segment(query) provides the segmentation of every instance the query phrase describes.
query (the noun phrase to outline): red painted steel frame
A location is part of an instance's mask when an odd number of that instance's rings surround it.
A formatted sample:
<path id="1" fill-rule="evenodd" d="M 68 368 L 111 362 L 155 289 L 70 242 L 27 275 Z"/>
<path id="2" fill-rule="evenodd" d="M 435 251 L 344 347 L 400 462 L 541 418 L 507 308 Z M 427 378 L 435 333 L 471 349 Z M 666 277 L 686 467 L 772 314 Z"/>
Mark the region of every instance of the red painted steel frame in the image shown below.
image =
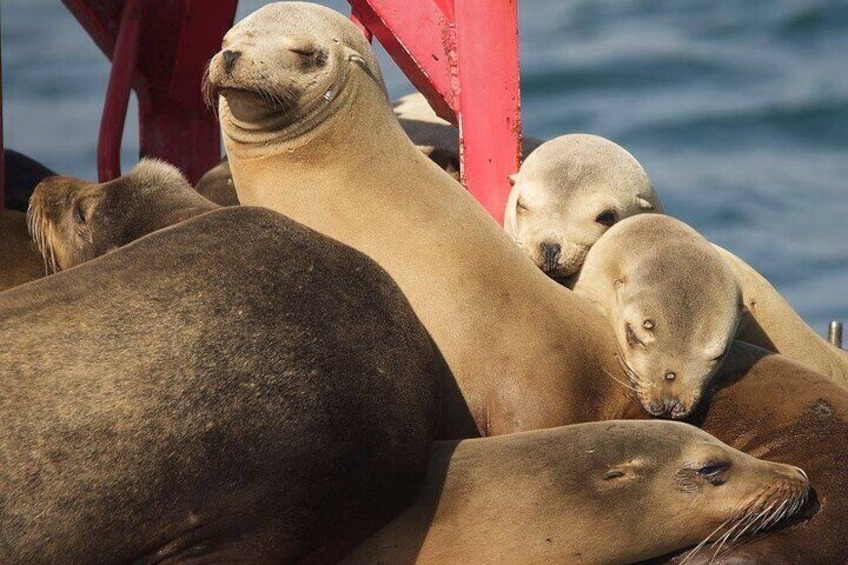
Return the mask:
<path id="1" fill-rule="evenodd" d="M 459 126 L 460 130 L 463 181 L 468 189 L 496 220 L 502 223 L 504 209 L 510 188 L 508 176 L 517 171 L 520 161 L 520 111 L 517 0 L 417 0 L 413 2 L 392 0 L 349 0 L 356 20 L 376 37 L 440 116 Z"/>
<path id="2" fill-rule="evenodd" d="M 201 0 L 172 0 L 168 2 L 145 0 L 62 0 L 104 53 L 113 61 L 98 145 L 98 171 L 102 182 L 119 174 L 120 145 L 128 100 L 130 83 L 138 95 L 141 155 L 160 157 L 181 167 L 192 182 L 220 160 L 220 138 L 218 125 L 212 112 L 205 107 L 200 91 L 202 75 L 207 62 L 219 48 L 221 38 L 233 21 L 238 0 L 218 0 L 214 3 Z"/>

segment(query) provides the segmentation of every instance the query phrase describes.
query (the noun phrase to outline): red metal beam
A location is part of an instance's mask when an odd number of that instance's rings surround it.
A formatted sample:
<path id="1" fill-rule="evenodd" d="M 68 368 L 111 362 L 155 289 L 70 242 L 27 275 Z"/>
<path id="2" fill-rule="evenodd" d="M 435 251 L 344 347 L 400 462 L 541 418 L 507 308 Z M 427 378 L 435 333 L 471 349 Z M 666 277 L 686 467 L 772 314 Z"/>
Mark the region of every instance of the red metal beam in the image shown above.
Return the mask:
<path id="1" fill-rule="evenodd" d="M 520 163 L 521 138 L 519 71 L 519 51 L 517 17 L 517 0 L 499 0 L 495 2 L 481 2 L 477 0 L 456 0 L 455 9 L 460 92 L 459 97 L 459 120 L 463 182 L 468 189 L 499 223 L 503 223 L 503 214 L 510 188 L 508 176 L 517 171 Z"/>
<path id="2" fill-rule="evenodd" d="M 121 22 L 112 54 L 112 67 L 106 93 L 104 107 L 101 119 L 97 150 L 97 163 L 99 182 L 106 182 L 121 175 L 120 151 L 129 100 L 135 75 L 139 49 L 142 18 L 142 0 L 127 0 L 123 7 Z"/>
<path id="3" fill-rule="evenodd" d="M 454 59 L 456 54 L 454 29 L 443 8 L 444 0 L 438 5 L 431 0 L 420 0 L 399 2 L 391 0 L 348 0 L 359 22 L 372 32 L 417 89 L 423 94 L 439 116 L 455 124 L 458 105 Z"/>

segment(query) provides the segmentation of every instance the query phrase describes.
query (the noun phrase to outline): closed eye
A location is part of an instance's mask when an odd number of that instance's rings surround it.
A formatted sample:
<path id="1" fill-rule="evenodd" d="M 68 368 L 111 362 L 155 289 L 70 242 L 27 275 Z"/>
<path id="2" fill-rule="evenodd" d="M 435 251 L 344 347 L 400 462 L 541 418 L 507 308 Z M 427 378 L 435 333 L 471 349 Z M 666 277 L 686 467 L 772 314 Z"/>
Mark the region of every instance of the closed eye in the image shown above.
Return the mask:
<path id="1" fill-rule="evenodd" d="M 80 206 L 79 202 L 75 202 L 73 206 L 73 217 L 76 222 L 81 224 L 85 224 L 87 220 L 81 206 Z"/>
<path id="2" fill-rule="evenodd" d="M 625 323 L 627 341 L 632 348 L 638 345 L 644 348 L 645 344 L 638 338 L 632 328 L 631 324 L 628 322 Z"/>
<path id="3" fill-rule="evenodd" d="M 605 210 L 597 216 L 595 221 L 600 224 L 609 227 L 611 227 L 617 220 L 616 213 L 612 210 Z"/>
<path id="4" fill-rule="evenodd" d="M 698 473 L 709 480 L 714 479 L 729 469 L 730 463 L 720 462 L 708 464 L 697 469 Z"/>

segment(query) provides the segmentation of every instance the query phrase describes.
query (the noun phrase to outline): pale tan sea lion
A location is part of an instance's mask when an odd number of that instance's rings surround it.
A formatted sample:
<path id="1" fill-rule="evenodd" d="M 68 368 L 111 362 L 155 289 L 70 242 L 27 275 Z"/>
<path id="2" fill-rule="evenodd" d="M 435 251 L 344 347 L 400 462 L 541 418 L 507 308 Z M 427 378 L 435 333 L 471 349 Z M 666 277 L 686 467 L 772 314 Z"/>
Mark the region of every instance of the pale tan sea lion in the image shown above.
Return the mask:
<path id="1" fill-rule="evenodd" d="M 615 143 L 599 136 L 586 134 L 569 134 L 546 142 L 529 154 L 514 177 L 514 182 L 505 210 L 504 229 L 539 268 L 556 280 L 576 274 L 590 248 L 611 225 L 624 218 L 646 212 L 662 212 L 662 206 L 643 168 L 631 154 Z"/>
<path id="2" fill-rule="evenodd" d="M 150 233 L 219 207 L 197 193 L 178 169 L 163 161 L 148 158 L 143 160 L 127 174 L 109 182 L 96 184 L 72 177 L 48 177 L 37 186 L 30 200 L 28 218 L 31 234 L 52 271 L 64 270 L 116 249 Z"/>
<path id="3" fill-rule="evenodd" d="M 809 484 L 804 472 L 793 466 L 759 460 L 732 448 L 689 424 L 655 421 L 607 421 L 455 442 L 437 442 L 431 457 L 426 484 L 414 505 L 369 539 L 342 562 L 348 565 L 407 564 L 513 564 L 626 565 L 719 538 L 715 533 L 750 523 L 749 533 L 793 515 L 805 502 Z"/>
<path id="4" fill-rule="evenodd" d="M 598 305 L 613 325 L 622 362 L 641 403 L 652 415 L 684 419 L 698 403 L 730 347 L 744 312 L 742 294 L 733 272 L 709 242 L 689 226 L 671 217 L 658 214 L 641 214 L 618 221 L 592 246 L 579 273 L 573 279 L 573 290 Z"/>
<path id="5" fill-rule="evenodd" d="M 209 200 L 221 206 L 230 206 L 239 205 L 239 203 L 228 161 L 226 158 L 217 165 L 208 171 L 200 178 L 195 186 L 196 191 Z"/>
<path id="6" fill-rule="evenodd" d="M 13 210 L 1 209 L 0 214 L 0 292 L 45 276 L 47 272 L 39 252 L 29 235 L 27 225 L 27 219 L 24 213 Z"/>
<path id="7" fill-rule="evenodd" d="M 397 281 L 448 361 L 462 396 L 449 390 L 442 437 L 457 438 L 477 434 L 492 435 L 614 417 L 601 398 L 595 387 L 620 387 L 605 376 L 609 374 L 624 384 L 626 376 L 616 361 L 615 341 L 607 321 L 591 304 L 556 284 L 539 271 L 465 190 L 414 147 L 393 114 L 373 52 L 360 30 L 341 14 L 317 5 L 295 2 L 268 4 L 241 21 L 225 35 L 221 51 L 211 60 L 205 89 L 210 102 L 218 97 L 224 141 L 241 203 L 267 206 L 371 256 Z M 469 423 L 462 405 L 466 403 L 475 421 Z"/>
<path id="8" fill-rule="evenodd" d="M 458 181 L 460 180 L 460 155 L 458 129 L 445 120 L 437 116 L 423 95 L 417 92 L 402 96 L 394 102 L 393 109 L 402 127 L 413 142 L 421 151 Z M 540 145 L 543 141 L 532 137 L 524 136 L 522 140 L 522 154 L 527 155 Z"/>
<path id="9" fill-rule="evenodd" d="M 3 293 L 0 307 L 0 563 L 36 565 L 55 563 L 292 563 L 314 551 L 339 558 L 411 503 L 424 479 L 437 417 L 438 380 L 446 368 L 437 349 L 392 278 L 366 256 L 264 208 L 230 207 L 191 218 L 75 268 Z"/>
<path id="10" fill-rule="evenodd" d="M 743 318 L 736 338 L 765 348 L 806 364 L 821 373 L 831 377 L 840 385 L 848 387 L 848 352 L 829 343 L 810 328 L 791 306 L 763 276 L 741 259 L 727 250 L 714 246 L 732 270 L 742 290 L 742 295 L 747 311 Z"/>

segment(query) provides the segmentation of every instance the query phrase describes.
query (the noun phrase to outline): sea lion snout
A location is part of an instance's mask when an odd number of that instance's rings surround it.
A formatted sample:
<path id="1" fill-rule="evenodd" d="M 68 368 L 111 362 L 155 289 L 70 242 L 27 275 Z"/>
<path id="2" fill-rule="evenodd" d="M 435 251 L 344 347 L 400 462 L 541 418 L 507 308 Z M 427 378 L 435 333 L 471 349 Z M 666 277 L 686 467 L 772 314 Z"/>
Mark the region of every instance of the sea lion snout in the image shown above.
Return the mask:
<path id="1" fill-rule="evenodd" d="M 540 243 L 540 251 L 542 258 L 542 270 L 546 272 L 551 272 L 557 270 L 561 253 L 561 245 L 557 243 L 545 242 Z"/>

